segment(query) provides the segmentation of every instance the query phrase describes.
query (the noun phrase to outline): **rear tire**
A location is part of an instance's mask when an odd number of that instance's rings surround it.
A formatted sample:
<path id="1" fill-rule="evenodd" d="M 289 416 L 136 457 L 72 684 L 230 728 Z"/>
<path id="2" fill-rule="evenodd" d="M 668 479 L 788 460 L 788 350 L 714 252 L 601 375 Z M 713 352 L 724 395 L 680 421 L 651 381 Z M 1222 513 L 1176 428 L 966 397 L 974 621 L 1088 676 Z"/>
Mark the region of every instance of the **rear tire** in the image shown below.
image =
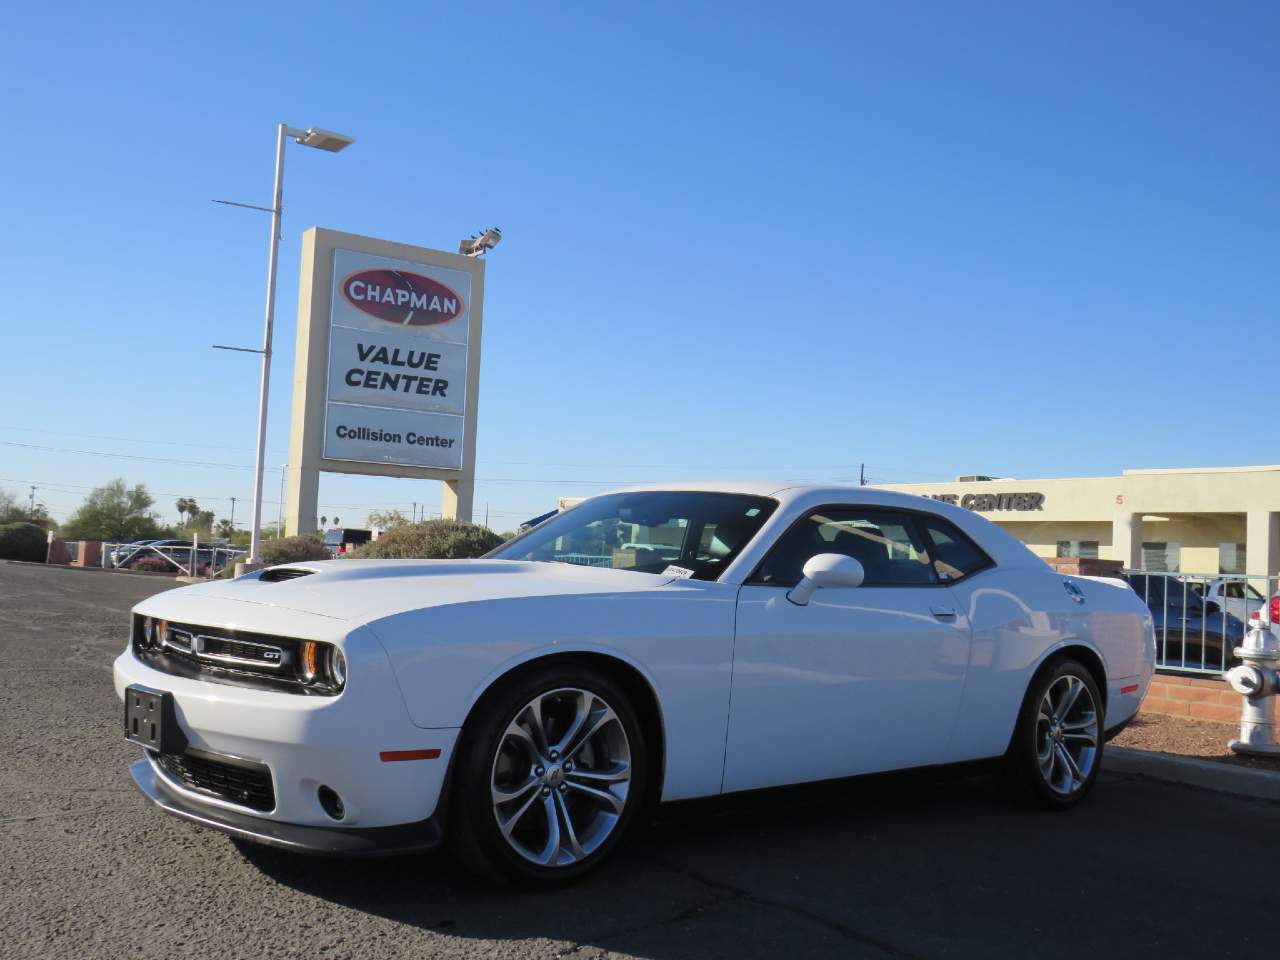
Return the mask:
<path id="1" fill-rule="evenodd" d="M 1066 809 L 1080 802 L 1094 786 L 1101 764 L 1103 752 L 1104 713 L 1100 694 L 1092 674 L 1077 660 L 1065 658 L 1050 664 L 1036 675 L 1027 691 L 1009 749 L 1004 759 L 1003 782 L 1013 798 L 1021 804 L 1044 809 Z"/>
<path id="2" fill-rule="evenodd" d="M 533 669 L 501 683 L 484 696 L 461 736 L 452 789 L 448 842 L 458 859 L 471 870 L 530 886 L 550 886 L 576 879 L 597 866 L 622 838 L 643 803 L 646 790 L 647 752 L 640 720 L 625 693 L 607 675 L 591 667 L 569 663 Z"/>

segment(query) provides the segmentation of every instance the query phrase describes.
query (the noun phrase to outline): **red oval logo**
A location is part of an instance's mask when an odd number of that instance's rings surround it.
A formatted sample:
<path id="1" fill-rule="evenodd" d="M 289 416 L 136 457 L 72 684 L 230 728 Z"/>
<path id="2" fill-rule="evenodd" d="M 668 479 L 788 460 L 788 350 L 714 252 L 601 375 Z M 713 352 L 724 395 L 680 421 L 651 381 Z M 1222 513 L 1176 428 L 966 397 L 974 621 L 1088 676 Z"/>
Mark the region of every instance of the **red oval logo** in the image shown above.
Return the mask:
<path id="1" fill-rule="evenodd" d="M 342 292 L 347 301 L 360 310 L 379 319 L 393 324 L 414 326 L 440 324 L 457 318 L 465 310 L 462 298 L 453 290 L 433 278 L 401 270 L 376 269 L 357 272 L 347 277 L 342 284 Z"/>

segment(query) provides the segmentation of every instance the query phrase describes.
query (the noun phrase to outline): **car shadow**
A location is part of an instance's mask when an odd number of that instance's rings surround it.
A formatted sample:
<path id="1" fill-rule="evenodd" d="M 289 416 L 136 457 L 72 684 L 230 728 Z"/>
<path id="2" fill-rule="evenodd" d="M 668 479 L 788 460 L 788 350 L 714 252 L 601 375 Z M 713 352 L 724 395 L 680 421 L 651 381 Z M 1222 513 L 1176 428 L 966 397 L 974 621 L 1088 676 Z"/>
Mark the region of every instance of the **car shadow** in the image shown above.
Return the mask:
<path id="1" fill-rule="evenodd" d="M 920 771 L 661 806 L 652 821 L 640 827 L 600 868 L 579 881 L 554 889 L 529 891 L 470 874 L 445 853 L 370 860 L 333 860 L 300 855 L 239 841 L 238 848 L 255 867 L 276 882 L 321 899 L 419 929 L 467 939 L 541 941 L 639 953 L 664 960 L 689 957 L 754 955 L 768 942 L 771 956 L 788 949 L 817 952 L 849 949 L 850 934 L 792 908 L 784 895 L 777 901 L 737 885 L 733 865 L 753 843 L 773 848 L 794 831 L 860 832 L 864 824 L 888 813 L 929 820 L 973 803 L 1007 813 L 1008 809 L 991 780 L 968 767 L 938 771 Z M 887 955 L 893 949 L 871 937 L 855 936 L 856 955 Z M 775 862 L 778 877 L 788 879 L 811 866 L 807 851 L 795 863 Z M 774 931 L 761 942 L 761 927 Z"/>

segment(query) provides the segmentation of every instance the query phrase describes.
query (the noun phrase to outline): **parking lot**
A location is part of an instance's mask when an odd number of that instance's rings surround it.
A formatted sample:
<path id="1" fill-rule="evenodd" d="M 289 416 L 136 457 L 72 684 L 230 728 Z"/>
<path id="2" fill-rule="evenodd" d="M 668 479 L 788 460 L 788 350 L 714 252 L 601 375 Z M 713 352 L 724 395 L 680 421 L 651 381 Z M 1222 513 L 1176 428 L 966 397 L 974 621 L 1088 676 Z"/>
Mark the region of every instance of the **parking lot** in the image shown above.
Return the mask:
<path id="1" fill-rule="evenodd" d="M 549 894 L 499 890 L 463 873 L 444 855 L 349 864 L 239 848 L 225 837 L 155 813 L 136 792 L 125 769 L 137 751 L 122 740 L 110 663 L 123 647 L 128 609 L 144 596 L 172 586 L 169 580 L 0 562 L 0 876 L 0 957 L 651 957 L 910 957 L 1265 956 L 1275 951 L 1270 930 L 1280 849 L 1280 806 L 1106 774 L 1084 807 L 1064 816 L 1015 811 L 987 779 L 958 773 L 890 778 L 668 811 L 591 879 Z M 892 731 L 847 731 L 849 736 L 892 735 Z"/>

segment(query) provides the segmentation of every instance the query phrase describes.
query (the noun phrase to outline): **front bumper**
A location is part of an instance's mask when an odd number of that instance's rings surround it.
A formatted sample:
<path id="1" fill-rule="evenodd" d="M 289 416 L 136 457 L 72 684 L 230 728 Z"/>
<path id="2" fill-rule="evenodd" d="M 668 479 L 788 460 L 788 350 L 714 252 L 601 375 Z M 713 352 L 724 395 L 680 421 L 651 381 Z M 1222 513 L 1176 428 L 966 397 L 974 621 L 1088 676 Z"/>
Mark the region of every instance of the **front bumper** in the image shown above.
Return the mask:
<path id="1" fill-rule="evenodd" d="M 155 805 L 171 815 L 223 832 L 240 839 L 301 853 L 353 857 L 380 856 L 421 852 L 436 848 L 441 840 L 441 830 L 436 816 L 417 822 L 384 827 L 356 828 L 312 826 L 278 822 L 192 801 L 171 788 L 156 772 L 149 759 L 144 758 L 131 765 L 130 772 L 136 786 Z"/>
<path id="2" fill-rule="evenodd" d="M 274 806 L 269 809 L 249 808 L 227 798 L 195 791 L 154 767 L 150 774 L 189 808 L 213 820 L 237 823 L 246 816 L 250 823 L 338 831 L 381 829 L 419 823 L 436 814 L 458 730 L 452 729 L 425 730 L 412 723 L 384 652 L 368 637 L 353 636 L 345 646 L 353 674 L 342 695 L 330 697 L 308 696 L 215 683 L 158 672 L 126 651 L 114 662 L 115 687 L 121 699 L 130 684 L 172 694 L 174 724 L 188 750 L 246 761 L 270 771 Z M 323 809 L 318 792 L 323 785 L 338 793 L 346 812 L 337 822 Z M 424 752 L 430 759 L 393 759 L 400 752 Z"/>

